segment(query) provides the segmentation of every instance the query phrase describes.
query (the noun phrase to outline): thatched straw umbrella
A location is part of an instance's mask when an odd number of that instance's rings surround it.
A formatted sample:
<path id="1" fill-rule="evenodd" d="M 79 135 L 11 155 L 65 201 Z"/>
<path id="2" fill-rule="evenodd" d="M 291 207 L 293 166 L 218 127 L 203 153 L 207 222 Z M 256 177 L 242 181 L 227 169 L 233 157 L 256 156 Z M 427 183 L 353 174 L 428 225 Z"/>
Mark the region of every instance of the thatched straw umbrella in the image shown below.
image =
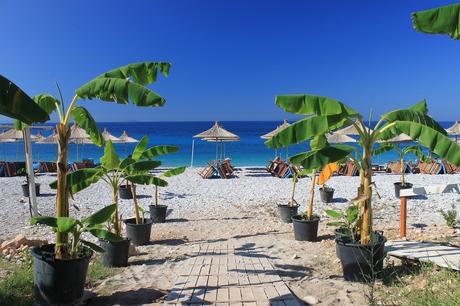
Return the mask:
<path id="1" fill-rule="evenodd" d="M 105 127 L 102 133 L 103 138 L 106 142 L 110 140 L 113 143 L 121 143 L 122 141 L 121 142 L 120 138 L 113 136 Z"/>
<path id="2" fill-rule="evenodd" d="M 452 135 L 455 136 L 455 140 L 457 141 L 458 137 L 460 134 L 460 123 L 458 121 L 454 121 L 456 122 L 450 127 L 446 129 L 446 133 L 447 131 L 448 135 Z"/>
<path id="3" fill-rule="evenodd" d="M 209 129 L 193 136 L 193 138 L 199 138 L 208 141 L 216 142 L 216 160 L 218 160 L 218 144 L 220 141 L 221 145 L 223 141 L 238 141 L 240 140 L 239 136 L 229 131 L 224 128 L 215 120 L 215 124 Z M 194 140 L 192 143 L 192 150 L 191 165 L 193 168 L 194 146 Z"/>
<path id="4" fill-rule="evenodd" d="M 286 121 L 288 120 L 284 120 L 284 122 L 275 129 L 261 136 L 259 136 L 263 139 L 270 139 L 277 134 L 286 128 L 290 126 L 290 124 Z M 288 157 L 288 147 L 286 147 L 286 160 Z M 275 147 L 275 158 L 278 154 L 277 153 L 277 149 Z"/>

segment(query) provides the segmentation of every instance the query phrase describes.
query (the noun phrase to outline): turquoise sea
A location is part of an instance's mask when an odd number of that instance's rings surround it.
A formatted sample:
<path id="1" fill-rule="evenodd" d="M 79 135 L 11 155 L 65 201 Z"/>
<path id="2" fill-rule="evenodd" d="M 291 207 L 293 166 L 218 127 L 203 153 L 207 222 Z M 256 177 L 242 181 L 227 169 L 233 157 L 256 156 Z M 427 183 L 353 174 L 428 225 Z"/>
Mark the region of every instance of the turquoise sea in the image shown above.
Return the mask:
<path id="1" fill-rule="evenodd" d="M 190 166 L 191 162 L 192 142 L 192 136 L 210 128 L 215 122 L 108 122 L 98 122 L 100 129 L 107 128 L 113 135 L 119 136 L 125 129 L 131 137 L 140 139 L 145 135 L 149 136 L 151 146 L 164 144 L 180 146 L 180 152 L 160 158 L 165 166 L 177 166 L 181 165 Z M 280 121 L 223 121 L 220 125 L 241 137 L 239 142 L 225 142 L 225 155 L 231 158 L 235 166 L 265 166 L 275 155 L 275 151 L 266 147 L 260 136 L 274 129 L 283 122 Z M 204 166 L 207 161 L 214 160 L 216 156 L 216 143 L 203 141 L 195 138 L 194 166 Z M 0 159 L 9 161 L 24 160 L 23 142 L 15 143 L 0 143 Z M 57 144 L 33 144 L 32 148 L 34 161 L 55 161 L 57 154 Z M 103 153 L 103 149 L 93 145 L 78 145 L 78 159 L 87 158 L 97 161 Z M 304 144 L 289 147 L 288 153 L 285 148 L 278 151 L 284 159 L 287 154 L 292 155 L 309 148 Z M 397 159 L 396 152 L 388 152 L 374 159 L 374 163 L 384 164 L 388 161 Z M 120 155 L 125 156 L 134 148 L 135 144 L 115 144 Z M 71 143 L 69 160 L 74 162 L 77 158 L 77 146 Z M 454 122 L 440 122 L 444 128 L 451 126 Z M 408 159 L 415 159 L 415 156 L 408 156 Z"/>

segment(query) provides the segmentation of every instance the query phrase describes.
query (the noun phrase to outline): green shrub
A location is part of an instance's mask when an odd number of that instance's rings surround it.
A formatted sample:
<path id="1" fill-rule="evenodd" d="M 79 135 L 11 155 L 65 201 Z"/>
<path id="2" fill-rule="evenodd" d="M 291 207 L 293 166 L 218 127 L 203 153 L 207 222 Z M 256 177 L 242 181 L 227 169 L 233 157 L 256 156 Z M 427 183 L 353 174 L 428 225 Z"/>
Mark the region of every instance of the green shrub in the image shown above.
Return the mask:
<path id="1" fill-rule="evenodd" d="M 450 210 L 445 211 L 441 209 L 439 211 L 445 220 L 447 225 L 448 226 L 453 228 L 454 227 L 455 227 L 457 220 L 457 216 L 458 214 L 456 209 L 455 204 L 452 204 Z"/>

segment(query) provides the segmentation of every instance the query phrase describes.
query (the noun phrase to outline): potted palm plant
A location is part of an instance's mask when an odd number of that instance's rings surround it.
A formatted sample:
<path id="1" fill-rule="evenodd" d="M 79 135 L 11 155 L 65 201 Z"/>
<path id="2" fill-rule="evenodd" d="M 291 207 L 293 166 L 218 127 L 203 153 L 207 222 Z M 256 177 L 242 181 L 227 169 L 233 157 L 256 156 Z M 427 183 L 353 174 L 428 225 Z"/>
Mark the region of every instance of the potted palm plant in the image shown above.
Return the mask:
<path id="1" fill-rule="evenodd" d="M 159 184 L 155 184 L 154 199 L 153 205 L 149 205 L 150 216 L 151 220 L 155 223 L 164 223 L 166 219 L 167 205 L 163 205 L 159 204 L 159 187 L 164 187 Z M 160 146 L 158 150 L 154 151 L 150 151 L 144 154 L 145 158 L 151 159 L 161 155 L 169 154 L 178 152 L 179 148 L 175 146 Z M 163 182 L 167 178 L 179 175 L 183 173 L 186 168 L 182 166 L 182 167 L 173 168 L 165 171 L 159 175 L 159 179 Z"/>
<path id="2" fill-rule="evenodd" d="M 92 215 L 81 220 L 69 217 L 55 217 L 37 216 L 32 218 L 31 224 L 43 224 L 51 227 L 53 232 L 62 234 L 66 233 L 72 236 L 67 242 L 68 252 L 68 258 L 64 261 L 55 259 L 55 244 L 49 244 L 42 247 L 33 247 L 32 254 L 35 260 L 34 271 L 34 293 L 36 302 L 40 305 L 75 305 L 79 303 L 83 294 L 89 262 L 94 252 L 105 252 L 102 248 L 95 244 L 82 238 L 82 235 L 87 233 L 92 235 L 97 238 L 115 242 L 121 240 L 120 237 L 109 232 L 102 228 L 104 223 L 110 219 L 116 208 L 114 204 L 103 208 Z"/>
<path id="3" fill-rule="evenodd" d="M 106 251 L 103 256 L 103 263 L 108 266 L 126 266 L 128 259 L 130 239 L 135 245 L 142 245 L 150 242 L 150 236 L 152 221 L 143 217 L 140 213 L 141 209 L 138 204 L 136 190 L 136 184 L 147 185 L 153 185 L 162 187 L 167 185 L 166 181 L 149 173 L 161 165 L 161 161 L 151 160 L 155 157 L 177 151 L 179 149 L 174 146 L 163 145 L 147 148 L 148 142 L 148 137 L 144 136 L 134 149 L 133 153 L 124 159 L 120 159 L 112 142 L 108 141 L 104 149 L 104 154 L 101 158 L 101 165 L 95 168 L 84 168 L 68 174 L 68 178 L 71 183 L 71 187 L 73 192 L 79 191 L 101 180 L 107 183 L 112 191 L 113 202 L 116 204 L 116 209 L 112 220 L 107 229 L 117 235 L 121 235 L 121 218 L 119 212 L 119 189 L 121 185 L 129 185 L 132 191 L 135 217 L 124 220 L 127 228 L 127 239 L 114 243 L 107 241 L 101 241 L 102 246 Z"/>
<path id="4" fill-rule="evenodd" d="M 24 176 L 26 177 L 26 179 L 23 184 L 21 184 L 23 195 L 24 197 L 28 197 L 30 196 L 29 189 L 29 185 L 27 181 L 27 177 L 27 173 L 25 168 L 20 168 L 16 173 L 17 175 Z M 35 190 L 36 196 L 39 196 L 40 194 L 40 185 L 39 183 L 35 183 Z"/>
<path id="5" fill-rule="evenodd" d="M 295 199 L 296 184 L 297 186 L 299 174 L 294 172 L 292 175 L 292 191 L 291 198 L 288 203 L 289 204 L 279 204 L 277 205 L 279 216 L 282 221 L 286 223 L 292 223 L 292 222 L 291 218 L 296 215 L 298 214 L 298 209 L 299 205 Z"/>
<path id="6" fill-rule="evenodd" d="M 123 104 L 132 103 L 139 106 L 162 106 L 166 101 L 154 92 L 143 86 L 156 81 L 158 70 L 166 76 L 169 72 L 170 63 L 161 63 L 145 62 L 125 66 L 109 71 L 101 75 L 77 89 L 74 96 L 66 109 L 59 87 L 59 99 L 47 94 L 40 94 L 34 97 L 34 101 L 49 114 L 56 109 L 58 116 L 58 122 L 56 126 L 56 132 L 58 145 L 57 172 L 57 180 L 55 184 L 56 192 L 56 206 L 55 219 L 70 218 L 69 201 L 70 193 L 75 193 L 77 189 L 67 177 L 68 148 L 71 120 L 72 120 L 87 132 L 94 144 L 101 146 L 104 141 L 95 121 L 87 110 L 81 106 L 77 106 L 77 102 L 82 99 L 96 99 Z M 47 288 L 46 292 L 60 291 L 70 293 L 65 296 L 61 296 L 62 300 L 53 300 L 53 304 L 66 304 L 69 299 L 76 301 L 81 298 L 81 291 L 72 291 L 73 284 L 66 283 L 65 271 L 71 269 L 78 264 L 86 264 L 82 259 L 86 256 L 84 251 L 73 253 L 69 239 L 69 232 L 60 230 L 56 232 L 55 244 L 52 248 L 53 256 L 48 256 L 51 247 L 46 245 L 36 249 L 34 255 L 35 259 L 34 264 L 36 270 L 44 267 L 40 258 L 54 262 L 57 268 L 49 272 L 50 278 L 55 281 L 51 284 L 46 284 Z M 52 296 L 36 296 L 37 299 L 51 300 Z M 116 243 L 107 236 L 103 235 L 99 238 Z M 38 286 L 39 279 L 34 279 L 36 286 Z M 16 118 L 25 123 L 30 123 L 20 118 Z M 79 277 L 87 277 L 84 272 Z M 43 295 L 46 291 L 40 291 Z M 73 292 L 74 296 L 69 296 Z"/>
<path id="7" fill-rule="evenodd" d="M 377 155 L 392 150 L 396 151 L 399 157 L 400 169 L 400 181 L 394 183 L 395 193 L 396 198 L 400 198 L 400 189 L 409 189 L 413 186 L 411 183 L 407 182 L 405 178 L 406 168 L 405 158 L 407 154 L 411 153 L 415 155 L 419 159 L 425 162 L 429 161 L 428 157 L 423 153 L 423 149 L 418 145 L 411 145 L 403 148 L 399 145 L 394 143 L 388 142 L 383 144 L 378 148 L 374 150 L 373 155 Z"/>
<path id="8" fill-rule="evenodd" d="M 324 203 L 328 203 L 332 202 L 335 189 L 325 184 L 323 184 L 322 187 L 319 188 L 321 201 Z"/>
<path id="9" fill-rule="evenodd" d="M 402 133 L 409 135 L 416 142 L 455 165 L 460 165 L 460 146 L 448 138 L 444 129 L 432 118 L 427 114 L 428 110 L 425 100 L 409 108 L 396 110 L 383 115 L 372 130 L 365 126 L 362 115 L 338 100 L 314 95 L 289 95 L 276 97 L 276 104 L 288 112 L 307 116 L 288 127 L 266 142 L 268 146 L 277 148 L 295 144 L 335 131 L 340 128 L 351 125 L 356 131 L 359 136 L 358 142 L 361 147 L 361 152 L 353 147 L 341 145 L 330 145 L 326 143 L 321 146 L 311 146 L 311 150 L 292 157 L 306 169 L 317 169 L 325 164 L 336 161 L 348 156 L 354 160 L 359 169 L 360 179 L 359 193 L 355 201 L 359 206 L 359 234 L 353 240 L 335 239 L 339 250 L 338 254 L 345 272 L 345 278 L 351 280 L 360 280 L 372 278 L 375 272 L 382 268 L 383 260 L 383 249 L 386 240 L 382 233 L 373 230 L 372 221 L 372 158 L 376 143 L 390 139 Z"/>

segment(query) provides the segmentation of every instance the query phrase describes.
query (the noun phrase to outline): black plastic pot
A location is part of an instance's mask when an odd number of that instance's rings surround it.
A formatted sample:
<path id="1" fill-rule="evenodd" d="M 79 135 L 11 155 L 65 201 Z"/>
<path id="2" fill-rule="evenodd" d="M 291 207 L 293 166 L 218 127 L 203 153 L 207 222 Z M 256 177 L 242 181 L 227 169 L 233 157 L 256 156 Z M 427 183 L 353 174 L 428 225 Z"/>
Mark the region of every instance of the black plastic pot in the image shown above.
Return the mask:
<path id="1" fill-rule="evenodd" d="M 87 272 L 90 259 L 93 253 L 91 250 L 85 250 L 86 255 L 80 258 L 74 259 L 68 259 L 62 260 L 54 258 L 54 244 L 50 244 L 39 247 L 34 247 L 31 252 L 34 259 L 34 289 L 35 305 L 75 305 L 79 304 L 83 295 Z"/>
<path id="2" fill-rule="evenodd" d="M 400 190 L 404 189 L 408 189 L 412 188 L 413 184 L 409 183 L 406 182 L 403 186 L 401 182 L 397 182 L 395 183 L 394 184 L 395 190 L 395 194 L 396 198 L 400 198 Z"/>
<path id="3" fill-rule="evenodd" d="M 352 242 L 349 240 L 336 239 L 336 247 L 337 255 L 341 262 L 344 279 L 348 281 L 363 282 L 368 282 L 376 277 L 380 276 L 383 268 L 383 263 L 385 256 L 384 250 L 386 239 L 382 234 L 376 232 L 376 243 L 373 245 L 364 245 Z"/>
<path id="4" fill-rule="evenodd" d="M 22 184 L 21 186 L 22 188 L 24 198 L 25 197 L 29 197 L 29 188 L 28 184 Z M 36 196 L 39 196 L 40 194 L 40 185 L 39 183 L 35 183 L 35 188 Z"/>
<path id="5" fill-rule="evenodd" d="M 132 199 L 133 197 L 131 190 L 131 186 L 129 185 L 121 185 L 119 189 L 119 195 L 121 199 Z"/>
<path id="6" fill-rule="evenodd" d="M 319 188 L 321 201 L 324 203 L 328 203 L 332 202 L 334 193 L 334 189 L 330 189 L 326 190 L 322 188 Z"/>
<path id="7" fill-rule="evenodd" d="M 285 223 L 292 223 L 292 222 L 291 218 L 296 215 L 298 214 L 298 205 L 294 206 L 279 204 L 278 204 L 277 208 L 280 219 Z"/>
<path id="8" fill-rule="evenodd" d="M 151 220 L 155 223 L 164 223 L 166 219 L 167 207 L 166 205 L 149 205 L 150 215 Z"/>
<path id="9" fill-rule="evenodd" d="M 128 264 L 130 241 L 128 238 L 119 242 L 111 242 L 104 240 L 100 240 L 100 246 L 106 251 L 102 255 L 102 262 L 105 266 L 112 267 L 126 267 Z"/>
<path id="10" fill-rule="evenodd" d="M 143 219 L 144 223 L 140 224 L 136 224 L 136 218 L 125 219 L 124 222 L 126 225 L 126 231 L 128 239 L 130 239 L 133 244 L 137 246 L 141 245 L 145 245 L 149 243 L 151 234 L 152 221 L 149 219 Z"/>
<path id="11" fill-rule="evenodd" d="M 296 215 L 291 218 L 293 223 L 295 240 L 302 241 L 317 241 L 318 227 L 320 219 L 318 216 L 313 216 L 311 220 L 303 220 L 300 215 Z"/>

